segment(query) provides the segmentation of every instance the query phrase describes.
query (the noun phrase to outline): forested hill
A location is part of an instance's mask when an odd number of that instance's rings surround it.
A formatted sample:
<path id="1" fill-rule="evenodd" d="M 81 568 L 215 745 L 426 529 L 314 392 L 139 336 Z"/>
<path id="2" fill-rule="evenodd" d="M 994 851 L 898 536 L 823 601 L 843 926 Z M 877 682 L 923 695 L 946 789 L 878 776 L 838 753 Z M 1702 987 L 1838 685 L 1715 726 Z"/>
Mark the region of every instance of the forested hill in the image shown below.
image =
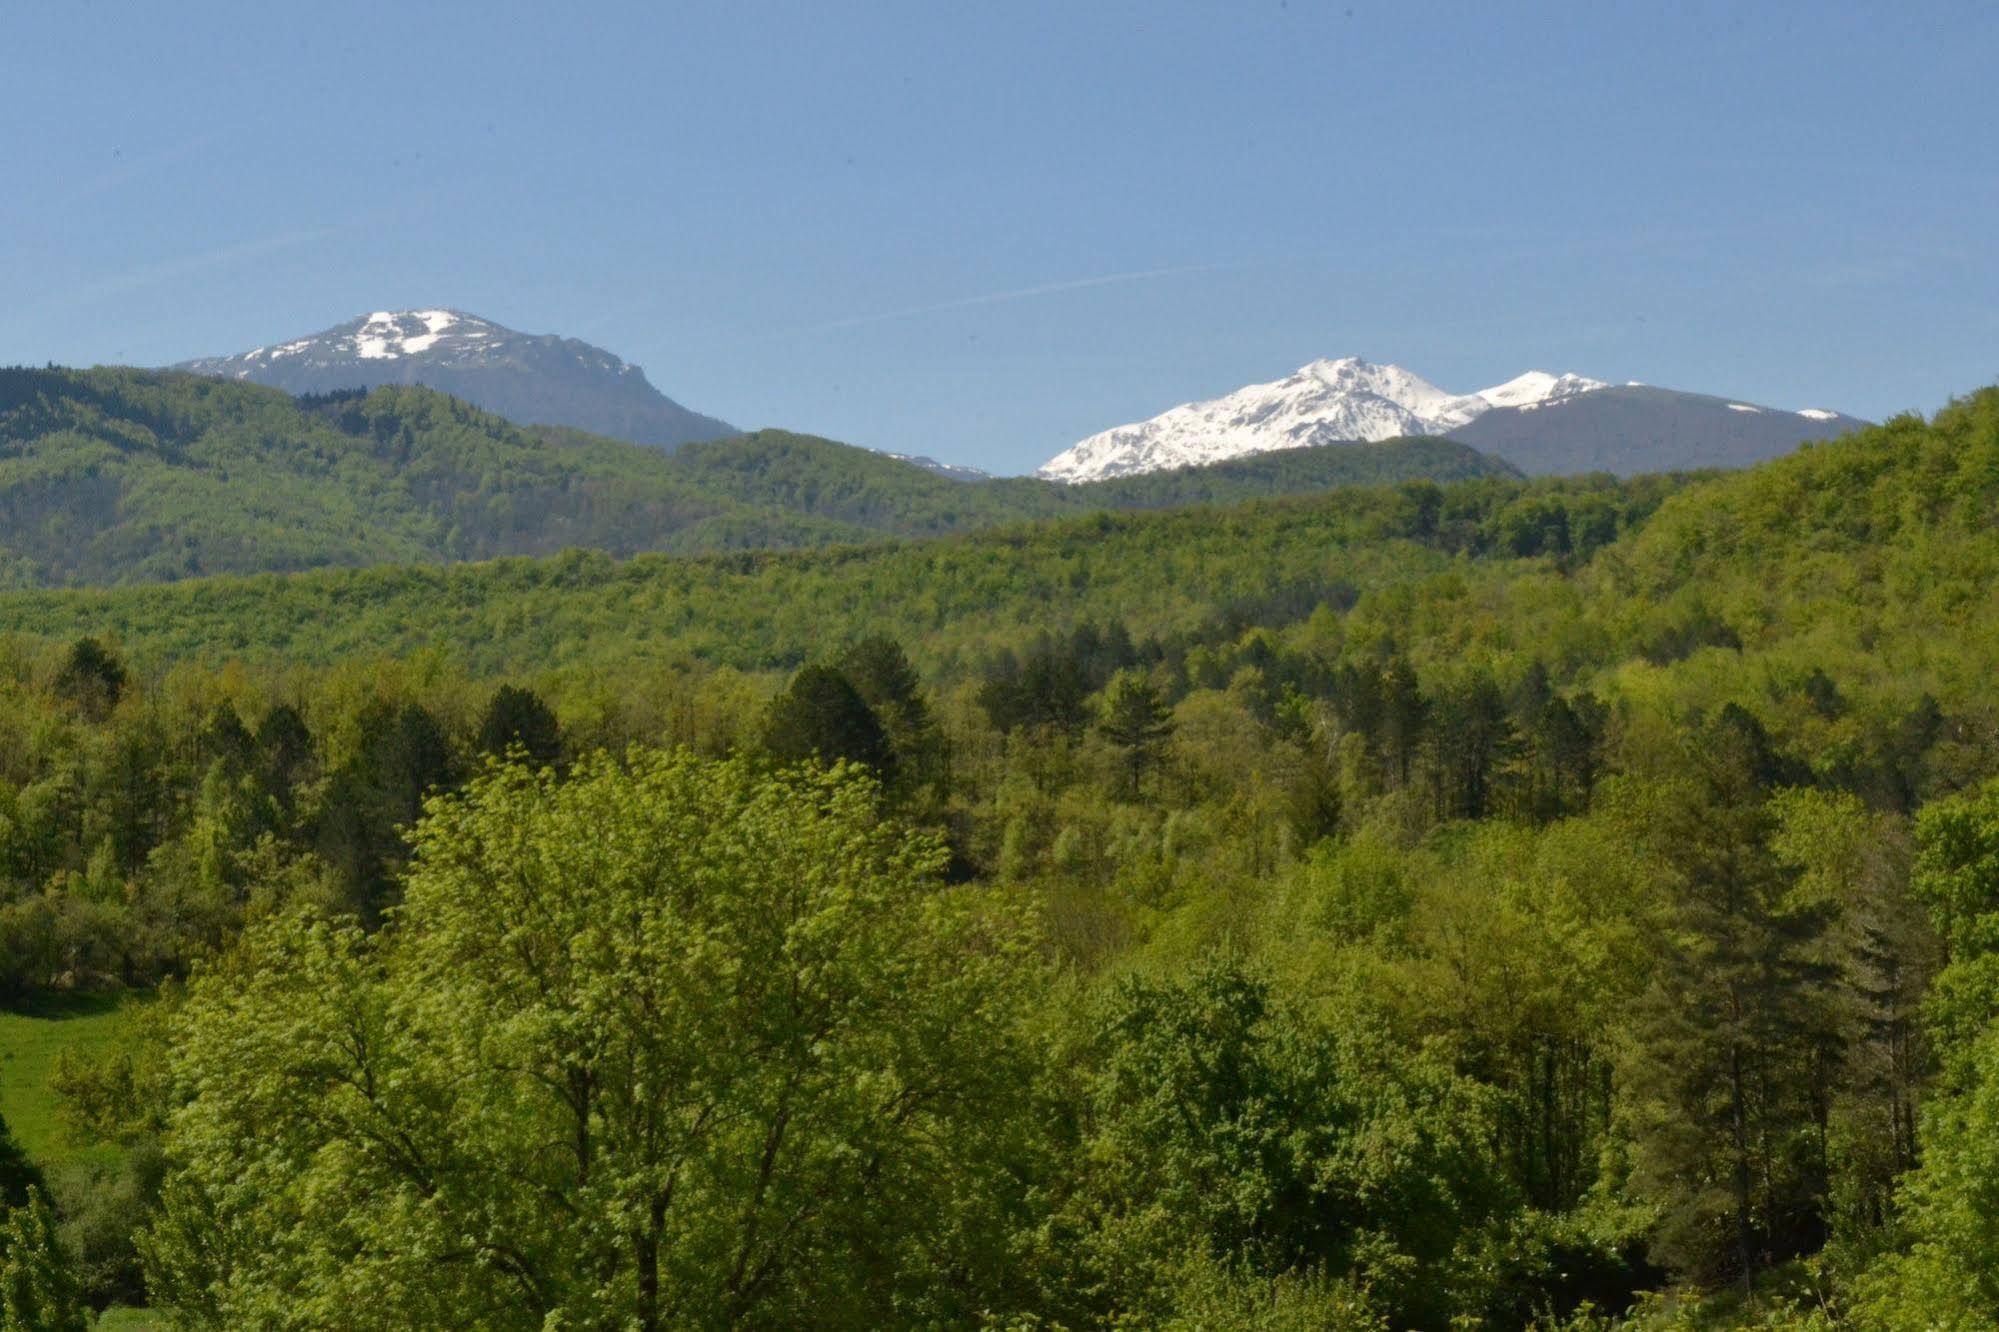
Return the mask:
<path id="1" fill-rule="evenodd" d="M 1211 621 L 1268 624 L 1319 605 L 1352 606 L 1347 634 L 1371 633 L 1439 669 L 1461 659 L 1548 654 L 1567 672 L 1608 670 L 1633 691 L 1656 693 L 1677 677 L 1736 692 L 1749 688 L 1738 654 L 1775 654 L 1787 672 L 1820 661 L 1909 690 L 1969 695 L 1999 669 L 1999 496 L 1999 390 L 1984 390 L 1926 422 L 1907 417 L 1741 472 L 1716 477 L 1412 483 L 1151 514 L 1101 514 L 998 529 L 952 540 L 681 558 L 568 552 L 552 559 L 199 580 L 161 587 L 13 593 L 0 600 L 0 629 L 57 642 L 86 632 L 113 636 L 140 661 L 247 659 L 307 663 L 444 646 L 478 674 L 681 657 L 748 669 L 789 666 L 845 635 L 879 629 L 904 636 L 927 666 L 962 665 L 1032 629 L 1113 614 L 1139 633 L 1171 633 Z M 871 498 L 827 493 L 824 441 L 762 436 L 768 465 L 743 469 L 735 488 L 792 502 L 893 528 Z M 957 520 L 974 526 L 1004 515 L 975 507 L 985 485 L 936 482 L 969 502 Z M 695 478 L 729 469 L 727 448 L 690 449 Z M 1939 650 L 1938 625 L 1966 652 Z M 1116 484 L 1141 494 L 1153 476 Z"/>
<path id="2" fill-rule="evenodd" d="M 1104 507 L 1145 508 L 1421 477 L 1443 479 L 1511 473 L 1504 464 L 1459 445 L 1417 440 L 1341 450 L 1314 450 L 1213 473 L 1169 474 L 1100 487 L 1067 488 L 1024 480 L 968 485 L 871 451 L 772 431 L 689 448 L 681 456 L 561 429 L 525 429 L 431 390 L 403 386 L 295 400 L 276 390 L 169 371 L 0 370 L 0 586 L 128 583 L 333 566 L 431 563 L 589 548 L 618 555 L 801 546 L 942 533 Z"/>
<path id="3" fill-rule="evenodd" d="M 470 559 L 589 546 L 620 552 L 808 543 L 857 535 L 857 531 L 716 498 L 675 473 L 656 450 L 580 436 L 556 448 L 530 432 L 429 389 L 395 387 L 298 401 L 278 390 L 175 372 L 51 369 L 0 373 L 0 584 L 118 583 L 321 566 Z"/>
<path id="4" fill-rule="evenodd" d="M 60 1238 L 0 1255 L 75 1284 L 73 1303 L 144 1302 L 198 1328 L 281 1325 L 297 1311 L 381 1306 L 380 1326 L 532 1328 L 619 1311 L 729 1309 L 716 1326 L 1784 1332 L 1918 1332 L 1999 1325 L 1999 711 L 1999 389 L 1727 476 L 1413 482 L 1158 512 L 1058 517 L 932 540 L 617 561 L 599 553 L 0 594 L 0 1005 L 179 980 L 128 1028 L 129 1049 L 55 1058 L 26 1160 L 0 1130 L 0 1191 Z M 73 1170 L 49 1154 L 58 1128 L 107 1162 Z M 771 473 L 805 486 L 816 444 Z M 650 1181 L 654 1210 L 625 1208 L 627 1179 Z M 505 1268 L 462 1237 L 505 1236 Z"/>
<path id="5" fill-rule="evenodd" d="M 1422 438 L 1278 451 L 1238 462 L 1181 468 L 1078 485 L 1022 477 L 966 482 L 888 456 L 814 437 L 771 429 L 736 438 L 682 446 L 673 457 L 707 492 L 903 536 L 941 535 L 1006 522 L 1107 510 L 1145 510 L 1234 501 L 1422 479 L 1444 482 L 1520 475 L 1510 464 L 1449 440 Z"/>
<path id="6" fill-rule="evenodd" d="M 88 632 L 112 636 L 144 667 L 174 662 L 332 663 L 358 655 L 445 651 L 479 674 L 686 658 L 748 670 L 787 667 L 850 635 L 881 630 L 903 637 L 925 666 L 962 667 L 1036 629 L 1111 614 L 1141 633 L 1189 632 L 1207 624 L 1286 622 L 1329 600 L 1336 604 L 1450 573 L 1469 556 L 1482 564 L 1545 556 L 1572 563 L 1636 526 L 1683 479 L 1481 480 L 1440 487 L 1425 481 L 1152 513 L 1109 513 L 1010 525 L 957 538 L 689 557 L 645 555 L 619 562 L 599 552 L 569 551 L 554 558 L 205 579 L 158 586 L 21 592 L 0 596 L 0 631 L 57 638 Z"/>

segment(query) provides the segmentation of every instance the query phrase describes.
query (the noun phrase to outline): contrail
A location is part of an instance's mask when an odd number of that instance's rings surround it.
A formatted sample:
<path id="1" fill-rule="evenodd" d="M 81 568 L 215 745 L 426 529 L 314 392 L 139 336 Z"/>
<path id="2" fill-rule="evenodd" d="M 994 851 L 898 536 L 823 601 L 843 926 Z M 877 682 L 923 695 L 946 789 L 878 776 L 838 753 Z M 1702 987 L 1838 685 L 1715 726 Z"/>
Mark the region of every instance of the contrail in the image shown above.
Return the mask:
<path id="1" fill-rule="evenodd" d="M 1229 264 L 1203 264 L 1159 268 L 1118 273 L 1052 283 L 967 297 L 938 303 L 842 319 L 797 330 L 801 332 L 825 332 L 868 324 L 994 304 L 1083 289 L 1186 274 L 1216 271 L 1234 266 Z"/>

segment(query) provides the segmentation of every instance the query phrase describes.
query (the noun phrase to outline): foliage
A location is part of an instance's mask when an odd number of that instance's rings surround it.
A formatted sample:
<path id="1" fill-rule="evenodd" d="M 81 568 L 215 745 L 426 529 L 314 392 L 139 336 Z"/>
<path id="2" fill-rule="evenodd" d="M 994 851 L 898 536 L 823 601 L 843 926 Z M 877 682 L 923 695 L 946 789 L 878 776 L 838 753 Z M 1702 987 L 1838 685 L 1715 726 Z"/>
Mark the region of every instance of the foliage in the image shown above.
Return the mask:
<path id="1" fill-rule="evenodd" d="M 1905 1184 L 1907 1250 L 1889 1255 L 1863 1285 L 1861 1306 L 1865 1325 L 1887 1329 L 1968 1329 L 1990 1327 L 1999 1321 L 1999 1253 L 1992 1240 L 1999 1227 L 1999 1025 L 1991 1025 L 1963 1055 L 1963 1089 L 1933 1106 L 1923 1121 L 1923 1161 Z"/>
<path id="2" fill-rule="evenodd" d="M 879 632 L 899 639 L 925 670 L 971 668 L 990 655 L 1023 647 L 1037 626 L 1066 631 L 1109 614 L 1137 636 L 1290 622 L 1325 604 L 1338 608 L 1448 571 L 1459 554 L 1514 561 L 1485 547 L 1481 526 L 1516 504 L 1549 492 L 1598 498 L 1628 525 L 1640 522 L 1674 481 L 1492 482 L 1461 483 L 1442 493 L 1442 517 L 1414 509 L 1399 489 L 1352 489 L 1254 502 L 1236 509 L 1093 515 L 930 542 L 673 558 L 643 554 L 619 561 L 601 552 L 572 550 L 552 558 L 205 579 L 164 586 L 14 593 L 0 599 L 0 632 L 49 638 L 94 633 L 113 639 L 141 670 L 189 662 L 324 665 L 368 655 L 410 656 L 442 642 L 482 677 L 519 677 L 563 666 L 624 667 L 684 657 L 751 670 L 796 666 L 834 644 Z"/>
<path id="3" fill-rule="evenodd" d="M 514 685 L 503 685 L 493 696 L 479 722 L 476 744 L 480 752 L 502 758 L 516 748 L 537 766 L 547 766 L 561 758 L 563 747 L 559 720 L 546 703 L 531 691 Z"/>
<path id="4" fill-rule="evenodd" d="M 20 1206 L 27 1201 L 31 1189 L 43 1186 L 45 1182 L 40 1172 L 22 1150 L 7 1127 L 4 1119 L 0 1119 L 0 1209 Z"/>
<path id="5" fill-rule="evenodd" d="M 74 1279 L 55 1232 L 54 1216 L 39 1189 L 31 1189 L 25 1202 L 11 1207 L 0 1221 L 0 1332 L 84 1332 L 88 1325 L 87 1315 Z"/>
<path id="6" fill-rule="evenodd" d="M 1466 1273 L 1453 1271 L 1470 1239 L 1499 1205 L 1504 1191 L 1483 1133 L 1479 1091 L 1438 1060 L 1395 1049 L 1362 1017 L 1322 1026 L 1280 1003 L 1265 980 L 1231 959 L 1216 957 L 1180 981 L 1127 980 L 1112 988 L 1094 1025 L 1096 1052 L 1088 1066 L 1085 1177 L 1076 1207 L 1089 1267 L 1126 1301 L 1143 1308 L 1153 1294 L 1170 1287 L 1172 1265 L 1191 1252 L 1265 1276 L 1319 1270 L 1352 1274 L 1399 1326 L 1443 1326 Z"/>
<path id="7" fill-rule="evenodd" d="M 892 766 L 893 751 L 888 737 L 873 709 L 841 672 L 827 666 L 809 665 L 796 673 L 787 689 L 772 702 L 765 724 L 765 747 L 779 762 L 796 763 L 815 760 L 828 764 L 847 761 L 884 775 Z"/>
<path id="8" fill-rule="evenodd" d="M 145 1245 L 154 1290 L 206 1325 L 543 1327 L 548 1319 L 637 1326 L 961 1320 L 1007 1280 L 999 1244 L 1011 1190 L 1005 1166 L 1024 960 L 1022 939 L 970 896 L 938 887 L 939 847 L 878 818 L 872 786 L 852 769 L 767 775 L 748 765 L 634 751 L 623 763 L 587 757 L 569 779 L 495 767 L 421 824 L 405 903 L 380 937 L 312 915 L 284 914 L 250 930 L 235 960 L 196 979 L 176 1028 L 169 1152 L 177 1167 Z"/>
<path id="9" fill-rule="evenodd" d="M 1146 509 L 1422 477 L 1445 479 L 1515 475 L 1506 465 L 1459 445 L 1430 440 L 1298 452 L 1311 455 L 1079 488 L 1025 479 L 970 486 L 871 451 L 775 431 L 667 452 L 566 430 L 523 428 L 429 389 L 395 387 L 293 399 L 275 390 L 174 371 L 0 370 L 0 585 L 136 582 L 336 565 L 477 559 L 591 547 L 622 556 L 653 549 L 685 553 L 941 534 L 1100 508 Z"/>
<path id="10" fill-rule="evenodd" d="M 1155 763 L 1173 731 L 1171 719 L 1155 686 L 1141 674 L 1125 671 L 1114 677 L 1105 691 L 1098 726 L 1122 754 L 1126 775 L 1126 791 L 1136 797 L 1144 771 Z"/>
<path id="11" fill-rule="evenodd" d="M 55 1060 L 0 1018 L 19 1055 L 0 1097 L 49 1188 L 78 1282 L 94 1302 L 133 1295 L 130 1230 L 148 1235 L 150 1296 L 212 1321 L 469 1325 L 637 1317 L 650 1286 L 662 1320 L 838 1325 L 1780 1327 L 1986 1325 L 1997 849 L 1999 391 L 1730 477 L 1392 485 L 1169 512 L 1056 518 L 920 543 L 689 558 L 594 556 L 4 596 L 0 640 L 0 984 L 11 1004 L 42 1006 L 195 974 L 190 1002 L 138 1045 Z M 688 462 L 886 532 L 930 501 L 833 483 L 846 454 L 763 436 Z M 64 671 L 83 636 L 126 671 L 115 700 L 80 707 Z M 848 1016 L 815 1045 L 791 1019 L 829 985 Z M 1012 484 L 945 482 L 982 526 Z M 361 424 L 419 408 L 353 398 L 309 408 Z M 656 1233 L 645 1189 L 675 1149 L 682 1167 Z M 781 1104 L 785 1127 L 762 1194 L 756 1166 Z"/>

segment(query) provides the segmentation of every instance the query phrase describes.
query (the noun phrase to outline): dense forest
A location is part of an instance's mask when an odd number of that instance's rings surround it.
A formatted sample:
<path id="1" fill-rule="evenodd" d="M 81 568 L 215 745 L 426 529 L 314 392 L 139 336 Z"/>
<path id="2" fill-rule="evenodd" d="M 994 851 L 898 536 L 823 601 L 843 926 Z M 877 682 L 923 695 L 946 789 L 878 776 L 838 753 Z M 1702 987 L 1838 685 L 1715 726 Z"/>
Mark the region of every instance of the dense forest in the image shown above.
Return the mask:
<path id="1" fill-rule="evenodd" d="M 1999 389 L 1739 473 L 1699 478 L 1413 480 L 1254 500 L 1221 477 L 1208 506 L 1005 521 L 970 534 L 791 550 L 347 569 L 0 596 L 0 988 L 17 1008 L 84 991 L 148 993 L 118 1049 L 58 1057 L 49 1088 L 76 1156 L 58 1166 L 0 1144 L 0 1302 L 19 1326 L 84 1327 L 87 1308 L 145 1304 L 191 1327 L 662 1327 L 1975 1329 L 1999 1317 Z M 727 444 L 690 453 L 704 495 L 798 507 L 821 443 L 784 438 L 772 464 L 726 489 Z M 814 493 L 830 523 L 917 512 L 849 493 Z M 297 411 L 375 411 L 373 395 Z"/>
<path id="2" fill-rule="evenodd" d="M 1022 478 L 968 485 L 868 450 L 773 430 L 670 452 L 554 428 L 523 428 L 427 388 L 394 387 L 294 399 L 276 390 L 172 371 L 0 369 L 0 587 L 128 583 L 341 566 L 472 560 L 590 548 L 616 555 L 815 546 L 951 533 L 1051 516 L 1316 491 L 1337 485 L 1517 475 L 1506 463 L 1445 440 L 1405 440 L 1352 448 L 1300 450 L 1215 470 L 1190 469 L 1078 488 Z"/>

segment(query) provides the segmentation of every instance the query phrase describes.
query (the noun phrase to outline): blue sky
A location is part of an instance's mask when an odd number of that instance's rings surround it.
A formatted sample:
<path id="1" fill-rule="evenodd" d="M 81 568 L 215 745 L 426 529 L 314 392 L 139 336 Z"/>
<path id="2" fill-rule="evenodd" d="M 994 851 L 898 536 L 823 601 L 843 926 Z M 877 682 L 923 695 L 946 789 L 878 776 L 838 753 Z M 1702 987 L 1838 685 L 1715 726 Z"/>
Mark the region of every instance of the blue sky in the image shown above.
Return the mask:
<path id="1" fill-rule="evenodd" d="M 1461 392 L 1537 367 L 1878 416 L 1935 406 L 1999 377 L 1999 5 L 1757 4 L 1006 3 L 380 6 L 46 5 L 10 9 L 0 78 L 0 363 L 159 363 L 269 343 L 378 308 L 449 304 L 530 331 L 577 335 L 639 363 L 668 395 L 745 426 L 778 425 L 1004 471 L 1025 470 L 1086 434 L 1338 354 L 1394 361 Z"/>

